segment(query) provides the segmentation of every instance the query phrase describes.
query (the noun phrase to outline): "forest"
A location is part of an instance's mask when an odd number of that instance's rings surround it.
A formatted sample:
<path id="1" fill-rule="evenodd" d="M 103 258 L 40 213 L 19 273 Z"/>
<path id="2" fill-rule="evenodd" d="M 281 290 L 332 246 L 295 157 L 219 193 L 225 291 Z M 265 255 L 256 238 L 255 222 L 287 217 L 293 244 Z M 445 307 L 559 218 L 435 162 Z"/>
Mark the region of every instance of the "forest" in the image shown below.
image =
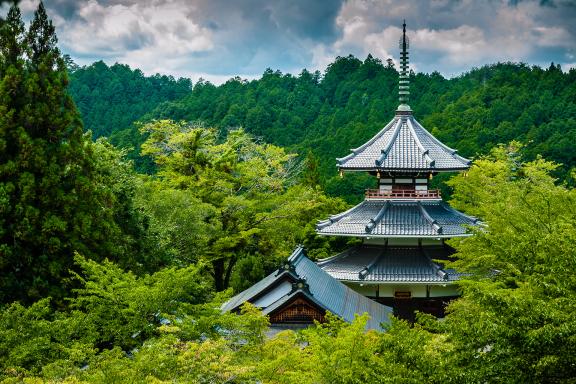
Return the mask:
<path id="1" fill-rule="evenodd" d="M 345 247 L 347 240 L 318 237 L 314 231 L 316 221 L 347 209 L 364 187 L 351 177 L 337 178 L 334 161 L 378 131 L 391 117 L 396 105 L 397 69 L 369 56 L 364 62 L 351 56 L 338 58 L 323 73 L 303 71 L 297 76 L 268 70 L 257 80 L 232 79 L 221 86 L 158 75 L 149 77 L 120 63 L 109 67 L 101 62 L 80 69 L 60 52 L 54 27 L 41 2 L 30 24 L 25 26 L 18 6 L 11 6 L 0 27 L 0 383 L 573 383 L 576 376 L 576 201 L 573 141 L 576 130 L 576 70 L 564 72 L 554 64 L 545 69 L 512 63 L 489 65 L 448 80 L 437 74 L 412 74 L 413 106 L 417 118 L 440 139 L 475 160 L 470 170 L 446 181 L 454 208 L 481 218 L 485 224 L 473 236 L 450 241 L 458 256 L 451 266 L 465 274 L 458 284 L 463 296 L 452 302 L 443 321 L 421 313 L 413 324 L 392 317 L 384 332 L 364 331 L 368 314 L 359 314 L 352 324 L 328 314 L 328 321 L 298 332 L 289 330 L 267 337 L 268 318 L 248 303 L 239 315 L 220 312 L 221 303 L 273 271 L 298 243 L 305 246 L 311 258 L 326 257 Z"/>
<path id="2" fill-rule="evenodd" d="M 352 56 L 338 58 L 322 73 L 304 70 L 297 76 L 270 70 L 265 71 L 260 79 L 250 81 L 234 78 L 219 86 L 200 80 L 182 97 L 176 98 L 189 83 L 182 79 L 166 81 L 165 86 L 158 86 L 160 76 L 144 78 L 140 72 L 118 64 L 108 67 L 101 62 L 72 71 L 70 91 L 84 119 L 85 126 L 97 137 L 104 135 L 116 146 L 132 149 L 128 157 L 134 161 L 139 172 L 154 173 L 153 161 L 139 156 L 139 149 L 146 136 L 140 135 L 138 122 L 148 122 L 155 119 L 171 119 L 177 121 L 200 122 L 224 134 L 227 130 L 242 127 L 253 136 L 307 158 L 318 170 L 319 183 L 328 194 L 356 201 L 370 180 L 351 178 L 342 181 L 337 177 L 335 158 L 344 156 L 378 132 L 392 117 L 397 106 L 398 74 L 391 61 L 385 64 L 370 56 L 363 61 Z M 554 175 L 571 183 L 570 173 L 576 162 L 572 144 L 576 138 L 576 71 L 563 72 L 554 62 L 547 69 L 520 63 L 498 63 L 477 68 L 452 79 L 446 79 L 439 74 L 411 73 L 411 106 L 417 119 L 440 140 L 469 158 L 485 155 L 496 145 L 516 140 L 523 143 L 522 153 L 526 160 L 534 160 L 539 155 L 561 164 Z M 124 112 L 135 104 L 137 112 L 145 103 L 148 110 L 139 115 Z M 125 97 L 119 100 L 118 88 Z M 153 95 L 144 99 L 137 95 Z"/>

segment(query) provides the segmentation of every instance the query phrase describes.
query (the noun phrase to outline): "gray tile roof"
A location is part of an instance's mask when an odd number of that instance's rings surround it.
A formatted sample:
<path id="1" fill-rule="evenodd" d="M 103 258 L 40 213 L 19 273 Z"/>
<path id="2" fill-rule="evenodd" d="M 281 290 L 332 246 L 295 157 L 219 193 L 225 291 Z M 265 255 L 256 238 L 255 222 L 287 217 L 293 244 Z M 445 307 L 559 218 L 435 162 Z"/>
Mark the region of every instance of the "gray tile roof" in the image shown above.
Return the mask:
<path id="1" fill-rule="evenodd" d="M 369 313 L 371 318 L 367 325 L 367 329 L 381 329 L 380 323 L 389 323 L 389 317 L 392 313 L 392 308 L 383 305 L 361 295 L 337 280 L 305 256 L 303 249 L 299 246 L 287 260 L 294 267 L 294 271 L 276 271 L 244 291 L 233 297 L 221 307 L 223 311 L 235 310 L 242 304 L 247 301 L 251 302 L 260 306 L 266 315 L 279 308 L 297 294 L 302 294 L 322 308 L 350 322 L 354 319 L 355 314 Z M 282 280 L 287 278 L 295 280 L 304 278 L 309 287 L 309 294 L 305 291 L 294 291 Z"/>
<path id="2" fill-rule="evenodd" d="M 448 237 L 469 236 L 466 225 L 475 225 L 479 222 L 476 218 L 468 216 L 452 208 L 444 202 L 439 200 L 428 201 L 424 200 L 372 200 L 368 199 L 347 211 L 331 217 L 327 220 L 322 221 L 317 224 L 317 233 L 325 235 L 371 237 Z"/>
<path id="3" fill-rule="evenodd" d="M 380 247 L 363 245 L 352 248 L 336 256 L 319 261 L 318 265 L 326 272 L 338 280 L 363 282 L 406 283 L 438 283 L 443 284 L 457 280 L 459 275 L 452 270 L 448 269 L 444 270 L 441 266 L 432 261 L 431 257 L 443 259 L 450 255 L 451 251 L 443 247 Z"/>
<path id="4" fill-rule="evenodd" d="M 343 158 L 337 159 L 339 168 L 345 170 L 353 170 L 360 171 L 364 170 L 419 171 L 448 171 L 463 170 L 469 168 L 470 161 L 456 154 L 456 151 L 446 146 L 429 133 L 426 129 L 419 124 L 414 117 L 410 115 L 398 115 L 370 140 L 361 146 L 352 150 L 351 154 Z"/>

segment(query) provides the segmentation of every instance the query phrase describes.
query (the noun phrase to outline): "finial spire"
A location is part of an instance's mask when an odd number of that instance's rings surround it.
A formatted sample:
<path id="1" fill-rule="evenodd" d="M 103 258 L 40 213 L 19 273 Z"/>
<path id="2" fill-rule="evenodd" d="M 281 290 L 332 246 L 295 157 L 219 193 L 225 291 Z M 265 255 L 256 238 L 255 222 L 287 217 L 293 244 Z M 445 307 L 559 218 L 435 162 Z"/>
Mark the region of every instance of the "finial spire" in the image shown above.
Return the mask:
<path id="1" fill-rule="evenodd" d="M 403 26 L 403 34 L 400 40 L 399 45 L 401 51 L 400 60 L 399 90 L 399 100 L 401 105 L 398 110 L 405 110 L 410 111 L 410 108 L 407 104 L 409 100 L 409 81 L 408 68 L 409 60 L 408 56 L 409 40 L 406 34 L 406 24 L 404 19 Z"/>

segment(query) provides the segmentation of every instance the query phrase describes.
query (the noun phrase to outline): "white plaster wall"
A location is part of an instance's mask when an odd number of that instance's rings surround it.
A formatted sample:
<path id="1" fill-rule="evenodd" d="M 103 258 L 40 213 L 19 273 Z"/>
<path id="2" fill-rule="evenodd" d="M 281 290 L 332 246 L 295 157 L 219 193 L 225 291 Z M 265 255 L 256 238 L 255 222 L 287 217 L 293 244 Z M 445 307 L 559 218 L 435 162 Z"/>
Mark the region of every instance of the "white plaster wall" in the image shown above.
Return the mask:
<path id="1" fill-rule="evenodd" d="M 396 291 L 411 292 L 411 297 L 416 298 L 426 298 L 427 296 L 425 284 L 379 284 L 379 291 L 376 284 L 367 284 L 361 285 L 358 283 L 354 283 L 346 282 L 345 284 L 357 292 L 365 296 L 376 297 L 394 297 Z M 455 285 L 447 284 L 445 287 L 441 285 L 430 285 L 430 297 L 458 296 L 459 293 Z"/>
<path id="2" fill-rule="evenodd" d="M 439 285 L 437 285 L 431 286 L 430 293 L 430 297 L 454 296 L 460 295 L 455 285 L 451 284 L 447 284 L 446 287 Z"/>
<path id="3" fill-rule="evenodd" d="M 362 287 L 360 284 L 354 283 L 346 283 L 347 286 L 359 293 L 365 296 L 369 296 L 374 297 L 376 296 L 377 285 L 368 285 L 364 284 Z"/>

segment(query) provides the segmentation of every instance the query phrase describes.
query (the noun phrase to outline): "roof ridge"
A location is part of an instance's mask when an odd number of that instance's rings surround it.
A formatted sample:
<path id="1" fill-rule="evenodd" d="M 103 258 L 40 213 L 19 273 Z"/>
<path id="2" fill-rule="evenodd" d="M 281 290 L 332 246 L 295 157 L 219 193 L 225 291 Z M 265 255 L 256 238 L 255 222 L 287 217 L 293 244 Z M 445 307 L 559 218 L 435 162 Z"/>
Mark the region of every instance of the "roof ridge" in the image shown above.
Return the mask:
<path id="1" fill-rule="evenodd" d="M 304 248 L 302 245 L 298 245 L 294 251 L 292 253 L 287 259 L 288 262 L 291 263 L 295 263 L 303 254 L 304 256 Z M 296 275 L 298 276 L 297 272 Z"/>
<path id="2" fill-rule="evenodd" d="M 443 233 L 443 229 L 441 225 L 439 225 L 435 219 L 431 217 L 431 216 L 426 210 L 423 205 L 421 201 L 417 201 L 417 205 L 420 211 L 424 217 L 432 226 L 438 235 Z"/>
<path id="3" fill-rule="evenodd" d="M 386 212 L 389 208 L 392 205 L 390 201 L 386 201 L 385 203 L 379 211 L 376 216 L 370 219 L 370 223 L 366 225 L 365 229 L 366 233 L 371 233 L 373 229 L 376 225 L 383 217 Z"/>
<path id="4" fill-rule="evenodd" d="M 449 147 L 438 139 L 433 135 L 416 120 L 416 118 L 412 116 L 409 117 L 414 120 L 414 122 L 420 130 L 424 131 L 425 134 L 433 141 L 437 144 L 448 153 L 453 156 L 455 156 L 467 163 L 468 166 L 471 162 L 471 160 L 463 157 L 458 154 L 458 150 L 453 148 Z"/>
<path id="5" fill-rule="evenodd" d="M 359 272 L 359 279 L 363 279 L 369 274 L 376 264 L 378 264 L 380 260 L 386 253 L 388 249 L 388 239 L 386 239 L 384 247 L 384 249 L 376 255 L 372 262 Z"/>
<path id="6" fill-rule="evenodd" d="M 421 251 L 423 255 L 427 259 L 430 264 L 435 270 L 437 275 L 443 279 L 444 280 L 448 280 L 449 277 L 447 272 L 432 260 L 430 256 L 426 253 L 425 247 L 420 247 Z"/>
<path id="7" fill-rule="evenodd" d="M 375 165 L 380 166 L 384 160 L 385 160 L 393 146 L 396 141 L 397 138 L 402 127 L 405 123 L 405 119 L 401 118 L 399 118 L 394 128 L 394 131 L 390 140 L 385 148 L 381 150 L 381 154 L 380 158 L 375 160 Z"/>
<path id="8" fill-rule="evenodd" d="M 394 124 L 398 118 L 400 117 L 396 116 L 370 139 L 359 147 L 349 150 L 353 152 L 344 157 L 340 158 L 336 158 L 337 162 L 340 163 L 352 157 L 370 145 L 379 138 L 387 131 L 392 128 Z"/>
<path id="9" fill-rule="evenodd" d="M 413 126 L 411 119 L 407 119 L 407 125 L 409 129 L 412 134 L 415 141 L 418 147 L 422 153 L 422 155 L 428 163 L 431 168 L 435 166 L 435 162 L 436 160 L 431 158 L 429 154 L 429 150 L 424 148 L 424 147 L 419 138 Z"/>

